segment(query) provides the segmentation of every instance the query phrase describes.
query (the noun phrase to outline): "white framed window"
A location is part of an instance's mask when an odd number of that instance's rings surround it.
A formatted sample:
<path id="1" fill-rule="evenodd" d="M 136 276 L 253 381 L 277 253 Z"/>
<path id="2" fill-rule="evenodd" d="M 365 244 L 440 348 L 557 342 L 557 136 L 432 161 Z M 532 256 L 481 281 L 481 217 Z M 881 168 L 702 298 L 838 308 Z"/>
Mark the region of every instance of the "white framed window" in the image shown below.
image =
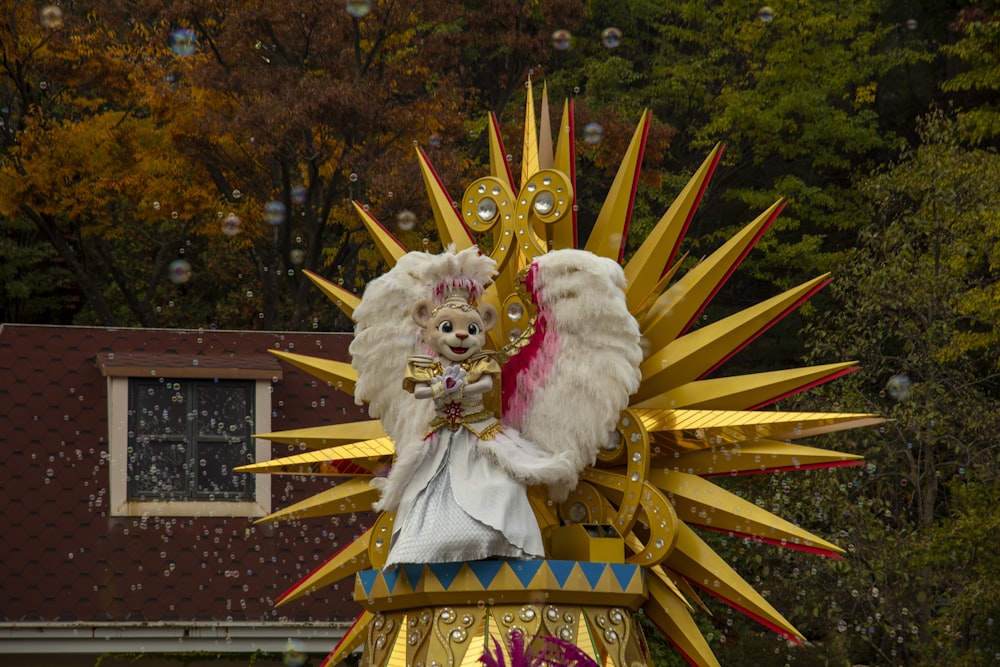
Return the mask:
<path id="1" fill-rule="evenodd" d="M 271 512 L 270 476 L 233 472 L 233 467 L 270 459 L 270 441 L 252 438 L 253 433 L 271 431 L 271 381 L 282 373 L 271 357 L 258 360 L 255 368 L 244 359 L 237 368 L 230 359 L 200 359 L 198 366 L 181 365 L 179 355 L 116 355 L 108 353 L 98 357 L 98 363 L 107 379 L 110 468 L 109 495 L 111 514 L 119 516 L 263 516 Z"/>

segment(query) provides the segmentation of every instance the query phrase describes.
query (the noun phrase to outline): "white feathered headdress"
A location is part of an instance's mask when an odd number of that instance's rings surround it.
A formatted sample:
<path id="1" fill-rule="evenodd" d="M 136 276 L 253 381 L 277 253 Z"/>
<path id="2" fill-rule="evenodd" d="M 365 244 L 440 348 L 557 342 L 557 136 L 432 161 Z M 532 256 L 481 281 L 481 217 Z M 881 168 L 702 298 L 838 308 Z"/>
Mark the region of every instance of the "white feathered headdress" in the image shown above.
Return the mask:
<path id="1" fill-rule="evenodd" d="M 443 301 L 452 287 L 470 290 L 477 299 L 495 273 L 496 262 L 473 247 L 457 252 L 450 246 L 444 253 L 410 252 L 400 258 L 393 268 L 367 285 L 360 304 L 354 311 L 355 337 L 349 348 L 353 366 L 358 375 L 355 391 L 355 401 L 369 404 L 369 416 L 381 419 L 384 430 L 396 443 L 422 437 L 433 415 L 433 405 L 428 401 L 419 401 L 401 387 L 408 358 L 412 355 L 426 353 L 419 328 L 410 314 L 417 301 L 429 298 Z"/>

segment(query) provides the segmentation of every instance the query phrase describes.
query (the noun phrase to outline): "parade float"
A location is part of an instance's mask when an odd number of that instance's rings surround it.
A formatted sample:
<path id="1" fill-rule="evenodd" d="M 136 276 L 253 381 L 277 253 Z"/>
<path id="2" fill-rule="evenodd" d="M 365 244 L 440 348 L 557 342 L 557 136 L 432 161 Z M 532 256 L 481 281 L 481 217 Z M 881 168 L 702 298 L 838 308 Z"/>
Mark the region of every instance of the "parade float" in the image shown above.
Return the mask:
<path id="1" fill-rule="evenodd" d="M 650 114 L 643 114 L 588 238 L 578 236 L 573 109 L 567 101 L 553 138 L 544 94 L 538 126 L 529 85 L 520 177 L 512 176 L 496 117 L 489 117 L 490 171 L 453 200 L 420 147 L 416 152 L 444 252 L 435 254 L 407 250 L 360 202 L 354 206 L 390 268 L 357 295 L 312 273 L 313 283 L 356 323 L 350 363 L 283 351 L 272 353 L 343 390 L 367 407 L 371 419 L 256 436 L 305 448 L 300 454 L 244 466 L 243 473 L 331 475 L 331 488 L 262 519 L 280 521 L 377 510 L 370 528 L 283 594 L 280 605 L 352 576 L 361 615 L 323 664 L 332 666 L 360 649 L 362 666 L 456 667 L 493 659 L 515 664 L 525 650 L 544 656 L 577 654 L 571 662 L 627 667 L 651 665 L 639 616 L 647 618 L 691 664 L 703 667 L 719 664 L 695 620 L 705 595 L 717 598 L 795 644 L 805 638 L 698 535 L 702 529 L 835 558 L 842 549 L 714 483 L 718 477 L 858 464 L 861 458 L 798 443 L 808 437 L 880 422 L 873 414 L 777 411 L 778 400 L 857 370 L 853 361 L 724 377 L 717 371 L 727 360 L 828 283 L 824 275 L 713 322 L 699 322 L 703 311 L 783 208 L 779 200 L 698 263 L 678 255 L 686 231 L 723 150 L 714 148 L 653 229 L 626 259 L 626 244 Z"/>

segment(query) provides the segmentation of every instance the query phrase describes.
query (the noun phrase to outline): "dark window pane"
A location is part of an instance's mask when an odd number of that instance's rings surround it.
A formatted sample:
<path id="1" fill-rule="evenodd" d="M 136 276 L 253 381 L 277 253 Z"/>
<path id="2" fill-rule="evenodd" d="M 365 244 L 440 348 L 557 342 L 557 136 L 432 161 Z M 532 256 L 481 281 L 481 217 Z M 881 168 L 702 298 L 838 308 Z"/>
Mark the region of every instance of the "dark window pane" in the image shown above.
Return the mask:
<path id="1" fill-rule="evenodd" d="M 233 437 L 241 437 L 247 434 L 248 420 L 250 416 L 249 401 L 249 392 L 243 387 L 236 387 L 221 385 L 204 385 L 198 388 L 198 435 L 211 435 Z"/>
<path id="2" fill-rule="evenodd" d="M 140 385 L 134 393 L 136 405 L 132 406 L 136 417 L 134 431 L 138 434 L 161 435 L 185 435 L 187 427 L 187 404 L 184 390 L 178 382 L 161 383 Z"/>
<path id="3" fill-rule="evenodd" d="M 145 498 L 172 498 L 183 497 L 187 492 L 189 485 L 186 445 L 182 442 L 165 442 L 142 437 L 131 448 L 128 465 L 130 495 Z"/>
<path id="4" fill-rule="evenodd" d="M 255 497 L 250 475 L 234 472 L 232 468 L 254 462 L 251 433 L 253 421 L 253 383 L 248 381 L 167 380 L 161 381 L 134 379 L 130 384 L 128 471 L 128 494 L 130 498 L 148 500 L 241 500 Z"/>
<path id="5" fill-rule="evenodd" d="M 198 481 L 198 493 L 203 494 L 236 494 L 241 496 L 248 491 L 248 483 L 251 476 L 245 473 L 233 472 L 233 468 L 244 464 L 250 455 L 249 444 L 245 439 L 231 442 L 199 442 Z"/>

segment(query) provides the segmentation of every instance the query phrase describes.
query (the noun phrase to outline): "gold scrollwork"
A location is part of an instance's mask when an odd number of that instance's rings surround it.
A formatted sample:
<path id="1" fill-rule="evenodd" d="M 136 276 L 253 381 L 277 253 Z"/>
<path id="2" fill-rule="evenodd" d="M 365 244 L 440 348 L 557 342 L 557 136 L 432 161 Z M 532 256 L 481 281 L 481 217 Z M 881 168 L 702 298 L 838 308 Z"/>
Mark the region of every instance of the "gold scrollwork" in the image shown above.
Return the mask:
<path id="1" fill-rule="evenodd" d="M 514 231 L 519 251 L 529 263 L 535 257 L 548 251 L 547 243 L 539 237 L 532 222 L 536 220 L 544 224 L 552 224 L 563 220 L 570 213 L 573 202 L 573 188 L 566 175 L 560 171 L 552 169 L 545 169 L 534 173 L 523 186 L 518 194 L 514 210 Z"/>
<path id="2" fill-rule="evenodd" d="M 648 475 L 650 463 L 650 443 L 648 433 L 634 411 L 625 409 L 620 416 L 617 429 L 621 435 L 626 451 L 626 485 L 618 513 L 613 522 L 620 534 L 627 535 L 634 525 L 641 505 L 641 496 L 644 484 Z"/>
<path id="3" fill-rule="evenodd" d="M 572 523 L 603 523 L 607 521 L 602 503 L 602 494 L 592 485 L 581 481 L 577 486 L 559 506 L 559 513 L 561 518 Z"/>
<path id="4" fill-rule="evenodd" d="M 476 180 L 467 187 L 462 200 L 461 213 L 467 227 L 474 233 L 483 233 L 494 230 L 494 246 L 490 255 L 497 263 L 497 270 L 502 271 L 516 247 L 514 240 L 514 206 L 517 199 L 507 183 L 495 177 L 487 176 Z"/>
<path id="5" fill-rule="evenodd" d="M 372 528 L 368 551 L 369 558 L 373 568 L 379 569 L 383 567 L 387 560 L 395 514 L 391 512 L 383 512 L 377 518 L 375 524 Z"/>
<path id="6" fill-rule="evenodd" d="M 673 550 L 678 536 L 678 520 L 673 505 L 659 489 L 647 482 L 644 482 L 642 492 L 642 514 L 649 529 L 649 536 L 645 544 L 631 556 L 625 559 L 627 563 L 636 564 L 648 567 L 664 562 Z"/>

